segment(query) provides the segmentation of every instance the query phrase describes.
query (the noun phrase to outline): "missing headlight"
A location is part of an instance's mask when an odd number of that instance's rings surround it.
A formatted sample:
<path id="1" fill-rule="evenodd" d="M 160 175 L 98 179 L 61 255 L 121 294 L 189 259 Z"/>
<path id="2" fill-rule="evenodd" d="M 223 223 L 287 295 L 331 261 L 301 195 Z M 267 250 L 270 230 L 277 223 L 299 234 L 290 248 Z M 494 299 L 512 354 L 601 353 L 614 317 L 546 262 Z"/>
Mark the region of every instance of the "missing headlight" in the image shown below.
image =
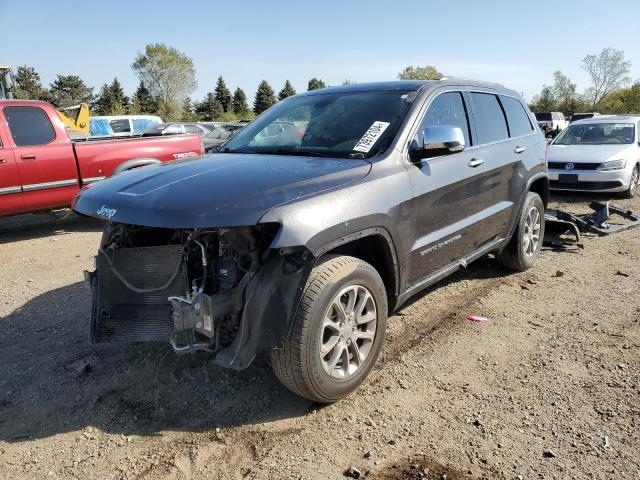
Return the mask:
<path id="1" fill-rule="evenodd" d="M 94 342 L 145 341 L 169 341 L 177 352 L 189 352 L 195 350 L 215 351 L 231 344 L 238 330 L 246 284 L 259 268 L 277 231 L 277 225 L 270 224 L 248 227 L 200 229 L 166 229 L 120 224 L 109 224 L 104 234 L 98 257 L 96 273 L 91 276 L 93 293 L 92 338 Z"/>

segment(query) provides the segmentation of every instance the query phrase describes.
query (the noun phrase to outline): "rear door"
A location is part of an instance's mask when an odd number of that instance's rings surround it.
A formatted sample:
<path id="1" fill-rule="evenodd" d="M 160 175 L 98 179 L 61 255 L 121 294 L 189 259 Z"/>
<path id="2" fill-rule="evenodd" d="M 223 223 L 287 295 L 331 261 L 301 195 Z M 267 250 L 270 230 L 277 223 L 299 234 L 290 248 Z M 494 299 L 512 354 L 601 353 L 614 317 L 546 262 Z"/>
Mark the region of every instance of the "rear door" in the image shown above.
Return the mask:
<path id="1" fill-rule="evenodd" d="M 7 145 L 3 144 L 2 139 L 2 130 L 0 133 L 0 215 L 8 215 L 20 212 L 24 210 L 24 203 L 22 189 L 17 167 L 12 149 Z M 1 121 L 0 123 L 0 131 L 3 128 Z"/>
<path id="2" fill-rule="evenodd" d="M 467 254 L 479 248 L 483 238 L 475 225 L 485 216 L 491 197 L 487 192 L 493 181 L 482 163 L 485 154 L 478 145 L 470 123 L 470 111 L 468 99 L 461 89 L 447 89 L 439 91 L 427 101 L 428 105 L 413 138 L 417 143 L 422 143 L 422 132 L 427 127 L 437 125 L 450 125 L 460 127 L 464 133 L 466 148 L 461 152 L 422 160 L 421 164 L 408 166 L 414 197 L 412 204 L 412 236 L 410 284 L 416 284 L 448 265 L 454 264 Z"/>
<path id="3" fill-rule="evenodd" d="M 544 137 L 538 133 L 530 115 L 519 98 L 507 95 L 500 95 L 500 101 L 507 118 L 510 139 L 509 148 L 506 153 L 510 156 L 503 160 L 501 190 L 507 201 L 512 204 L 510 215 L 505 226 L 503 219 L 494 227 L 498 230 L 505 228 L 509 231 L 503 234 L 511 233 L 509 227 L 513 224 L 514 218 L 518 213 L 519 202 L 526 187 L 526 181 L 532 168 L 544 161 L 544 153 L 546 149 L 546 143 Z"/>
<path id="4" fill-rule="evenodd" d="M 480 243 L 485 244 L 505 237 L 513 210 L 519 199 L 522 189 L 513 184 L 512 180 L 518 180 L 518 162 L 522 154 L 515 153 L 519 143 L 510 137 L 505 111 L 497 94 L 490 91 L 470 91 L 469 95 L 471 99 L 473 119 L 482 153 L 483 164 L 478 169 L 483 178 L 483 204 L 486 209 L 483 213 L 481 222 L 477 226 L 477 234 L 481 235 Z"/>
<path id="5" fill-rule="evenodd" d="M 27 209 L 32 210 L 60 207 L 68 205 L 78 189 L 77 169 L 72 145 L 68 138 L 59 138 L 60 134 L 56 132 L 46 112 L 38 106 L 6 106 L 3 110 L 13 145 L 13 151 L 23 190 L 24 202 Z"/>

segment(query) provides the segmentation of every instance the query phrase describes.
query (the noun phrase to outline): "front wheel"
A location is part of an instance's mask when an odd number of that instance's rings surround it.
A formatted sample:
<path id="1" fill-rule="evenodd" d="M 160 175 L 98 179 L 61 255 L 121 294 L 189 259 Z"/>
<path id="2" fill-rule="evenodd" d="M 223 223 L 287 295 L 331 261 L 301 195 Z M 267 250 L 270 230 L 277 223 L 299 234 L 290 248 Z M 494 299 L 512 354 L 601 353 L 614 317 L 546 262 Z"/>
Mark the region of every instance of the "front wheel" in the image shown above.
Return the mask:
<path id="1" fill-rule="evenodd" d="M 622 193 L 623 198 L 627 198 L 629 199 L 635 197 L 637 190 L 640 178 L 640 169 L 638 165 L 636 165 L 633 170 L 631 175 L 629 187 L 626 191 Z"/>
<path id="2" fill-rule="evenodd" d="M 544 220 L 544 205 L 539 195 L 533 192 L 528 192 L 518 218 L 518 222 L 516 228 L 510 241 L 497 258 L 500 263 L 507 268 L 517 271 L 524 271 L 534 266 L 539 256 L 544 236 L 544 231 L 545 227 Z"/>
<path id="3" fill-rule="evenodd" d="M 346 256 L 326 256 L 311 272 L 290 334 L 283 347 L 270 352 L 271 365 L 276 376 L 285 386 L 298 395 L 317 402 L 330 403 L 339 400 L 352 392 L 361 384 L 372 368 L 380 352 L 385 337 L 387 314 L 387 298 L 384 284 L 378 272 L 369 264 L 357 258 Z"/>

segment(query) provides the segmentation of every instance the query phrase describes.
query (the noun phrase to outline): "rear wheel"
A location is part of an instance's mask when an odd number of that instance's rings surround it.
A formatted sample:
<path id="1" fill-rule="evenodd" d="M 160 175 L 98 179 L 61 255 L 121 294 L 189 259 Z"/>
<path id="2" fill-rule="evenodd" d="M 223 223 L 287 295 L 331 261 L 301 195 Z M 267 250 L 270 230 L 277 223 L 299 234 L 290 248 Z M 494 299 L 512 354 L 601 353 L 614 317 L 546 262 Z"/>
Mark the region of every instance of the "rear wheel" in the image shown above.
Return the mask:
<path id="1" fill-rule="evenodd" d="M 336 401 L 348 395 L 360 385 L 372 368 L 382 347 L 386 330 L 387 300 L 384 284 L 378 273 L 371 265 L 357 258 L 346 256 L 329 256 L 312 270 L 290 334 L 282 348 L 273 350 L 270 355 L 273 372 L 282 383 L 296 394 L 314 401 L 328 403 Z"/>
<path id="2" fill-rule="evenodd" d="M 507 268 L 518 271 L 524 271 L 534 266 L 540 254 L 544 233 L 544 205 L 539 195 L 533 192 L 528 192 L 524 203 L 521 209 L 517 226 L 510 241 L 503 251 L 498 255 L 498 261 Z"/>
<path id="3" fill-rule="evenodd" d="M 629 188 L 622 194 L 623 198 L 632 198 L 636 195 L 639 182 L 640 178 L 640 169 L 637 164 L 633 169 L 630 181 Z"/>

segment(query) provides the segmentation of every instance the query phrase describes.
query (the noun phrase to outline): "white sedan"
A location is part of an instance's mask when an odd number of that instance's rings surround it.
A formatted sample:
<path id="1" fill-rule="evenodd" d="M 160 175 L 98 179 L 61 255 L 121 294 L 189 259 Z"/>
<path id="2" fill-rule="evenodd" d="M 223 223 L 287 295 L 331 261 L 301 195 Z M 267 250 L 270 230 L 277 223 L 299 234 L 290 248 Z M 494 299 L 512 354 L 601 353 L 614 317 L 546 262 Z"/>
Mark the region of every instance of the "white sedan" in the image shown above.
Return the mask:
<path id="1" fill-rule="evenodd" d="M 640 175 L 640 146 L 639 142 L 640 116 L 600 116 L 574 122 L 556 138 L 548 147 L 547 157 L 551 190 L 561 190 L 603 192 L 620 192 L 627 198 L 635 197 Z"/>

